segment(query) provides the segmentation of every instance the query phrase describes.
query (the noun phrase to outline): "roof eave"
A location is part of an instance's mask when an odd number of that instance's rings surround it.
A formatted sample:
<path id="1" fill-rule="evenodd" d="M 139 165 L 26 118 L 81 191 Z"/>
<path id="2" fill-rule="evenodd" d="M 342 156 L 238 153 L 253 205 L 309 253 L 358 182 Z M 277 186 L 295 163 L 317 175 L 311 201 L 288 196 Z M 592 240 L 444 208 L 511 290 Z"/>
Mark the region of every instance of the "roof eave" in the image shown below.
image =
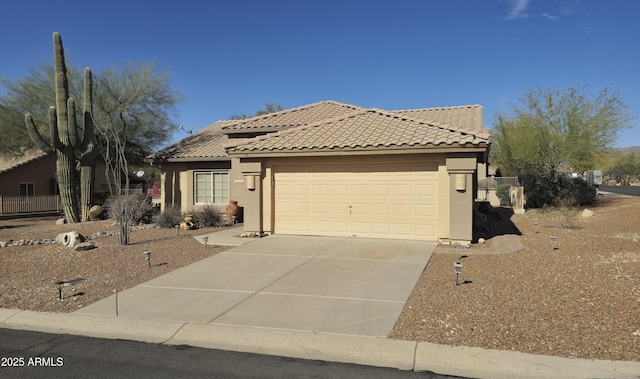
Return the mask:
<path id="1" fill-rule="evenodd" d="M 490 144 L 484 143 L 460 145 L 456 144 L 452 145 L 419 145 L 398 147 L 394 146 L 387 147 L 381 146 L 362 148 L 334 148 L 283 150 L 270 150 L 266 151 L 262 150 L 250 151 L 229 151 L 228 154 L 232 157 L 244 158 L 249 157 L 281 157 L 304 156 L 352 155 L 376 155 L 399 154 L 441 153 L 463 152 L 470 153 L 484 153 Z"/>

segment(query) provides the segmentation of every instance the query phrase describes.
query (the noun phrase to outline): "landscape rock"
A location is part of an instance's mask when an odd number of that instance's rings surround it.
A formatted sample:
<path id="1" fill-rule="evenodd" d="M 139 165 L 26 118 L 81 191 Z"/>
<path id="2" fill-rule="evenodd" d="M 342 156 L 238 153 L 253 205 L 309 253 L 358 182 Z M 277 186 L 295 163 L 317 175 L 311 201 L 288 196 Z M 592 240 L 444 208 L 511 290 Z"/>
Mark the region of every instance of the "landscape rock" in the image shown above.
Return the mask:
<path id="1" fill-rule="evenodd" d="M 581 214 L 581 217 L 585 218 L 594 216 L 594 212 L 588 209 L 584 209 Z"/>
<path id="2" fill-rule="evenodd" d="M 61 219 L 57 219 L 55 223 L 57 225 L 64 225 L 66 222 L 67 221 L 63 218 L 59 218 Z"/>
<path id="3" fill-rule="evenodd" d="M 74 252 L 75 251 L 84 251 L 94 249 L 98 247 L 92 242 L 83 242 L 73 247 Z"/>

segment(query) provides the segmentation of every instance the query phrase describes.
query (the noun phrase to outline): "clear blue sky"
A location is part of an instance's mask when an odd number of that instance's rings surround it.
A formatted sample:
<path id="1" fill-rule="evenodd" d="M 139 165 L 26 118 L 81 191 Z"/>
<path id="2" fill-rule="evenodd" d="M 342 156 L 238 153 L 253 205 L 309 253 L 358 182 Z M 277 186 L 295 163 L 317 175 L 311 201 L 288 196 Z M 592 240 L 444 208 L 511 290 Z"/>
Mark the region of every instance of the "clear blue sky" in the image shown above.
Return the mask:
<path id="1" fill-rule="evenodd" d="M 26 76 L 29 68 L 53 59 L 52 32 L 60 31 L 68 58 L 77 66 L 98 70 L 127 61 L 157 60 L 163 69 L 172 71 L 171 85 L 187 96 L 177 123 L 197 130 L 233 114 L 252 114 L 270 101 L 288 108 L 330 99 L 367 107 L 400 109 L 475 104 L 484 105 L 486 127 L 491 127 L 496 112 L 503 112 L 525 92 L 538 86 L 588 84 L 595 92 L 607 86 L 618 91 L 631 110 L 633 128 L 622 135 L 617 147 L 640 146 L 640 1 L 560 0 L 308 0 L 246 0 L 176 1 L 156 0 L 64 1 L 3 1 L 0 6 L 0 75 L 12 79 Z M 173 142 L 186 136 L 185 132 L 177 131 Z"/>

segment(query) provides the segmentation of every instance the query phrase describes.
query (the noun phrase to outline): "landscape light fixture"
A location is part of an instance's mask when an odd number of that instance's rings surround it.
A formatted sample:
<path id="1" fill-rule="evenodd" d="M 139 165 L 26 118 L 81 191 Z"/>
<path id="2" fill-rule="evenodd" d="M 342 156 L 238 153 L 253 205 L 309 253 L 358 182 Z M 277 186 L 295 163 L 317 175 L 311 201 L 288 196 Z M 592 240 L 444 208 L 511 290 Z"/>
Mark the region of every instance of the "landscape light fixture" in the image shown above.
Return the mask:
<path id="1" fill-rule="evenodd" d="M 205 249 L 207 248 L 208 238 L 208 236 L 203 236 L 203 240 Z"/>
<path id="2" fill-rule="evenodd" d="M 550 236 L 550 240 L 552 249 L 554 252 L 557 248 L 556 245 L 557 241 L 557 237 L 555 236 Z"/>
<path id="3" fill-rule="evenodd" d="M 175 226 L 176 232 L 176 236 L 179 236 L 179 228 L 180 228 L 179 224 L 176 224 Z"/>
<path id="4" fill-rule="evenodd" d="M 151 252 L 147 251 L 146 251 L 144 252 L 143 253 L 144 257 L 147 262 L 148 268 L 152 267 L 151 266 L 150 259 L 151 261 Z"/>
<path id="5" fill-rule="evenodd" d="M 457 263 L 454 263 L 454 267 L 456 276 L 456 286 L 460 285 L 459 284 L 459 276 L 461 272 L 463 264 L 459 262 L 455 262 Z"/>
<path id="6" fill-rule="evenodd" d="M 54 283 L 56 286 L 56 287 L 58 290 L 59 299 L 61 300 L 63 299 L 62 294 L 62 289 L 64 286 L 65 282 L 63 281 L 57 281 Z"/>
<path id="7" fill-rule="evenodd" d="M 537 221 L 533 223 L 534 233 L 538 233 L 538 228 L 539 224 Z"/>
<path id="8" fill-rule="evenodd" d="M 459 260 L 461 256 L 460 251 L 461 253 L 461 243 L 459 242 L 455 242 L 454 247 L 455 247 L 458 258 Z"/>

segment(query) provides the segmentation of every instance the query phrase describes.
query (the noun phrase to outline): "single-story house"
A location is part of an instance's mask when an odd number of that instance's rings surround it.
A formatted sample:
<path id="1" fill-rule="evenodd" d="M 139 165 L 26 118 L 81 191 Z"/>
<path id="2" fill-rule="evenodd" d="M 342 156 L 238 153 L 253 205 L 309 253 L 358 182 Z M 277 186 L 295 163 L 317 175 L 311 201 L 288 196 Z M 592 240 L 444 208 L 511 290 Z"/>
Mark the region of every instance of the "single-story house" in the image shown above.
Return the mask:
<path id="1" fill-rule="evenodd" d="M 17 197 L 21 196 L 25 197 L 54 195 L 58 194 L 56 175 L 56 158 L 55 153 L 46 153 L 39 150 L 30 149 L 25 151 L 23 155 L 9 158 L 5 157 L 0 157 L 0 196 L 9 197 Z M 106 170 L 106 166 L 103 160 L 99 158 L 96 161 L 94 184 L 94 191 L 109 194 L 109 184 L 107 180 Z"/>
<path id="2" fill-rule="evenodd" d="M 242 207 L 245 231 L 266 234 L 318 235 L 408 239 L 464 243 L 472 241 L 473 211 L 478 178 L 486 175 L 485 169 L 492 138 L 488 130 L 483 128 L 483 109 L 478 105 L 388 111 L 374 108 L 365 108 L 333 101 L 325 101 L 242 120 L 221 120 L 146 158 L 161 169 L 161 208 L 175 207 L 186 213 L 204 205 L 218 205 L 222 210 L 233 199 Z"/>

